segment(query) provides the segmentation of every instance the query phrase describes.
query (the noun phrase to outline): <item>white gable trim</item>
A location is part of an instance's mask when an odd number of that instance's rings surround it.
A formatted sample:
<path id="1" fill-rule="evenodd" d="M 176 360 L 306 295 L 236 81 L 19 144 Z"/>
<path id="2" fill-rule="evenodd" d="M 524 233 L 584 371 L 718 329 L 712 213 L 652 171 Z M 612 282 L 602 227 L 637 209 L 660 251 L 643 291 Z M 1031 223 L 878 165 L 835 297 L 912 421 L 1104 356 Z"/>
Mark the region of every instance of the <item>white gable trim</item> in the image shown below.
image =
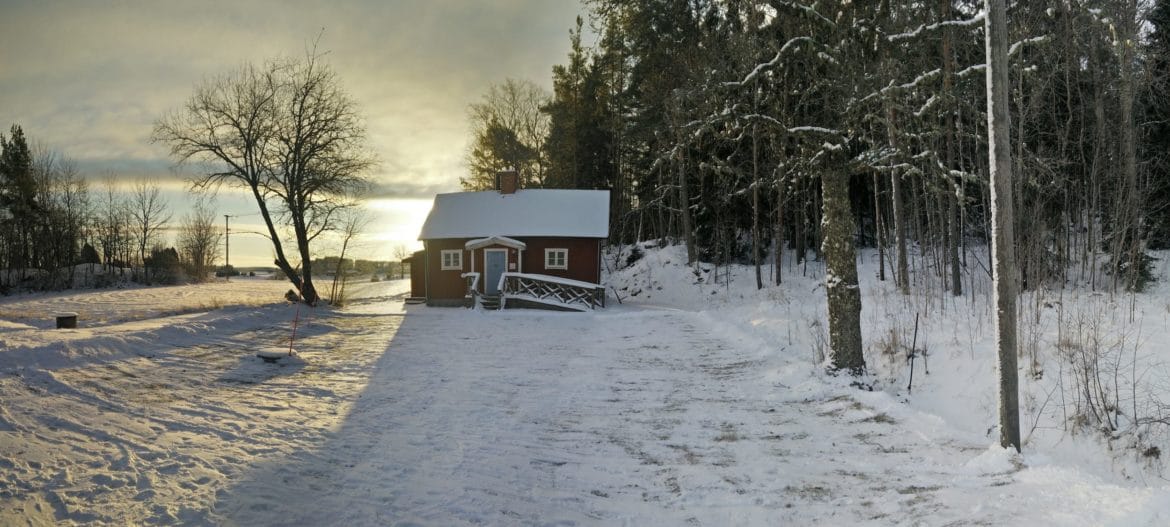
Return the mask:
<path id="1" fill-rule="evenodd" d="M 494 245 L 500 245 L 517 249 L 522 250 L 526 249 L 526 243 L 504 236 L 489 236 L 491 237 L 469 240 L 465 245 L 465 250 L 473 250 Z"/>

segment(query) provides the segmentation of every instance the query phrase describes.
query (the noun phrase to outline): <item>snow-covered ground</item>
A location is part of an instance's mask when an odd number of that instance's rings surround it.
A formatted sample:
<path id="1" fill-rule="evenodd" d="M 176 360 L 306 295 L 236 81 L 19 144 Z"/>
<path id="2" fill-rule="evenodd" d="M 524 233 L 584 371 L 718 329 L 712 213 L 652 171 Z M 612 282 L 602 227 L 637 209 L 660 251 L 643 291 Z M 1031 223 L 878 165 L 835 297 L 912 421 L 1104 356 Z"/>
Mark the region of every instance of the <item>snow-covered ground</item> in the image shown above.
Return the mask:
<path id="1" fill-rule="evenodd" d="M 1137 351 L 1145 378 L 1159 376 L 1158 344 L 1168 337 L 1170 289 L 1160 283 L 1151 294 L 1111 298 L 1087 293 L 1025 297 L 1039 322 L 1024 325 L 1044 373 L 1021 369 L 1025 453 L 1021 458 L 994 447 L 994 360 L 985 284 L 955 301 L 941 294 L 903 297 L 875 279 L 872 262 L 863 266 L 863 321 L 873 392 L 849 386 L 849 379 L 825 376 L 817 351 L 824 347 L 824 294 L 816 268 L 785 270 L 785 285 L 757 290 L 749 268 L 686 267 L 680 247 L 656 250 L 607 278 L 624 303 L 590 313 L 496 312 L 404 306 L 405 282 L 355 283 L 346 309 L 310 309 L 282 302 L 283 281 L 244 280 L 184 288 L 154 288 L 0 299 L 0 524 L 469 525 L 1162 525 L 1170 523 L 1170 489 L 1160 475 L 1160 461 L 1117 435 L 1065 430 L 1071 392 L 1053 389 L 1071 382 L 1054 357 L 1056 343 L 1071 349 L 1069 332 L 1092 318 L 1101 332 L 1116 335 L 1132 310 L 1140 325 L 1118 349 Z M 917 362 L 912 392 L 907 390 L 909 366 L 897 351 L 909 345 L 915 312 L 921 312 L 918 347 L 928 350 L 929 373 Z M 295 356 L 269 365 L 254 356 L 258 348 L 287 347 L 296 320 Z M 49 313 L 78 311 L 81 329 L 55 330 Z M 1142 448 L 1168 446 L 1149 425 Z M 1137 382 L 1149 395 L 1126 398 L 1152 405 L 1157 385 Z"/>

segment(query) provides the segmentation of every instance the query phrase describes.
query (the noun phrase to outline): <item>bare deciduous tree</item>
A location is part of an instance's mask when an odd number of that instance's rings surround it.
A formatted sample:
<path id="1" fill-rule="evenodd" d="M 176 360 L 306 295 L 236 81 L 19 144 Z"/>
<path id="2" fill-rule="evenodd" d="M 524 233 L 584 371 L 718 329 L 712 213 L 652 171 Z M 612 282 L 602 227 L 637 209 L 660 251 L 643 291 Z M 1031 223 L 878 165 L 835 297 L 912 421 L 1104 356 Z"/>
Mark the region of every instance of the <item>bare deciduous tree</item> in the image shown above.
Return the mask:
<path id="1" fill-rule="evenodd" d="M 138 261 L 143 267 L 143 280 L 149 283 L 150 278 L 145 264 L 149 248 L 160 242 L 159 238 L 172 216 L 168 210 L 169 206 L 161 196 L 160 189 L 156 181 L 139 181 L 133 188 L 128 201 L 129 213 L 132 220 L 132 234 L 138 254 Z"/>
<path id="2" fill-rule="evenodd" d="M 101 195 L 101 200 L 97 207 L 96 217 L 97 229 L 97 241 L 103 255 L 103 261 L 107 271 L 112 271 L 114 267 L 122 268 L 129 263 L 130 248 L 130 222 L 129 211 L 125 198 L 117 189 L 114 184 L 115 175 L 108 174 L 104 184 L 104 190 Z"/>
<path id="3" fill-rule="evenodd" d="M 266 224 L 275 255 L 275 263 L 300 292 L 305 303 L 314 304 L 320 299 L 312 281 L 310 243 L 323 232 L 337 228 L 338 214 L 352 203 L 348 198 L 366 186 L 365 174 L 376 164 L 367 146 L 365 129 L 354 102 L 342 88 L 339 78 L 314 49 L 301 59 L 273 60 L 261 66 L 247 65 L 233 73 L 203 82 L 182 109 L 156 122 L 153 139 L 169 146 L 172 155 L 178 162 L 201 161 L 210 163 L 215 169 L 193 181 L 196 189 L 226 184 L 249 189 Z M 290 264 L 277 228 L 278 221 L 291 229 L 301 265 L 299 270 Z"/>
<path id="4" fill-rule="evenodd" d="M 191 211 L 186 215 L 180 227 L 177 243 L 181 258 L 186 265 L 186 270 L 190 277 L 198 282 L 207 279 L 219 254 L 220 241 L 223 236 L 216 223 L 217 218 L 209 203 L 203 199 L 199 199 L 194 204 Z"/>
<path id="5" fill-rule="evenodd" d="M 370 221 L 368 217 L 357 209 L 352 209 L 346 213 L 341 231 L 342 243 L 337 265 L 334 273 L 334 277 L 330 293 L 330 303 L 334 305 L 342 305 L 345 301 L 345 287 L 347 283 L 343 267 L 346 253 L 352 241 L 363 231 Z"/>
<path id="6" fill-rule="evenodd" d="M 532 81 L 508 79 L 501 84 L 492 85 L 481 101 L 470 105 L 468 110 L 473 142 L 467 155 L 471 176 L 460 182 L 467 189 L 479 190 L 493 188 L 495 174 L 506 168 L 516 168 L 524 186 L 540 186 L 544 183 L 545 169 L 542 147 L 549 130 L 549 115 L 541 110 L 549 101 L 550 95 Z"/>
<path id="7" fill-rule="evenodd" d="M 409 257 L 411 253 L 404 245 L 399 244 L 395 246 L 393 255 L 398 262 L 399 274 L 401 279 L 405 278 L 405 259 Z"/>
<path id="8" fill-rule="evenodd" d="M 37 288 L 60 289 L 73 287 L 73 267 L 78 261 L 87 220 L 89 215 L 88 186 L 73 160 L 35 141 L 31 149 L 33 153 L 32 171 L 34 196 L 32 202 L 37 205 L 29 213 L 29 231 L 25 234 L 30 236 L 29 262 L 45 272 Z"/>

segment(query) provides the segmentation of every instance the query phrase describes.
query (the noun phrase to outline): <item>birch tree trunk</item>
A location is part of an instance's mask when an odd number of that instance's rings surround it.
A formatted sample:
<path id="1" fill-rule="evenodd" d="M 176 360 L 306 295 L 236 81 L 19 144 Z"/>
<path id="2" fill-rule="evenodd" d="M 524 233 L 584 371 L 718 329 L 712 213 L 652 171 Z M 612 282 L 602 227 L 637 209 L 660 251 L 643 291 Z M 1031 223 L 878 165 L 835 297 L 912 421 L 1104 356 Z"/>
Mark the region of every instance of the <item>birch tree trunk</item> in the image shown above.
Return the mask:
<path id="1" fill-rule="evenodd" d="M 891 172 L 891 197 L 894 234 L 897 257 L 895 280 L 901 293 L 905 296 L 909 294 L 907 251 L 904 222 L 905 210 L 903 203 L 901 187 L 901 175 L 897 169 Z M 898 147 L 897 134 L 895 127 L 895 111 L 891 108 L 887 108 L 887 130 L 890 147 L 896 151 Z"/>
<path id="2" fill-rule="evenodd" d="M 1008 74 L 1006 9 L 1004 0 L 986 0 L 987 24 L 986 32 L 988 119 L 992 221 L 992 254 L 994 274 L 994 296 L 996 308 L 996 340 L 998 353 L 999 405 L 1000 445 L 1005 448 L 1011 447 L 1020 452 L 1016 334 L 1016 271 L 1014 249 L 1012 179 L 1012 164 L 1009 139 L 1010 121 L 1008 102 Z"/>
<path id="3" fill-rule="evenodd" d="M 694 231 L 692 217 L 690 207 L 690 199 L 686 177 L 686 164 L 683 156 L 680 152 L 678 167 L 678 192 L 679 206 L 681 217 L 681 228 L 686 247 L 688 264 L 694 264 L 697 258 L 695 246 Z"/>
<path id="4" fill-rule="evenodd" d="M 776 201 L 774 246 L 776 248 L 774 256 L 775 280 L 775 285 L 780 285 L 782 282 L 782 272 L 784 241 L 784 228 L 783 230 L 785 189 L 786 183 L 785 179 L 781 172 L 777 170 L 776 183 Z M 779 166 L 783 166 L 786 162 L 784 146 L 787 141 L 783 139 L 777 142 L 780 146 L 776 149 L 779 157 Z"/>
<path id="5" fill-rule="evenodd" d="M 872 177 L 874 205 L 874 239 L 878 252 L 878 260 L 879 264 L 878 275 L 879 280 L 884 282 L 886 280 L 885 267 L 885 251 L 883 225 L 883 220 L 881 211 L 880 188 L 880 180 L 879 173 L 875 171 Z"/>
<path id="6" fill-rule="evenodd" d="M 947 225 L 947 257 L 951 274 L 950 288 L 952 295 L 959 297 L 962 293 L 961 268 L 959 254 L 960 240 L 962 233 L 960 222 L 962 204 L 959 200 L 962 194 L 960 185 L 962 181 L 948 174 L 944 174 L 945 180 L 951 184 L 953 190 L 948 200 Z M 943 92 L 950 95 L 953 91 L 954 62 L 952 57 L 950 28 L 944 28 L 941 47 L 941 52 L 943 63 Z M 944 117 L 945 168 L 949 171 L 955 168 L 954 113 L 948 108 Z M 940 4 L 940 22 L 948 20 L 950 16 L 951 0 L 942 0 Z"/>
<path id="7" fill-rule="evenodd" d="M 752 194 L 752 236 L 753 240 L 752 244 L 753 260 L 757 289 L 763 289 L 763 284 L 761 270 L 760 247 L 760 234 L 761 234 L 759 214 L 759 186 L 760 184 L 758 166 L 758 133 L 754 124 L 752 130 L 752 169 L 753 173 Z"/>

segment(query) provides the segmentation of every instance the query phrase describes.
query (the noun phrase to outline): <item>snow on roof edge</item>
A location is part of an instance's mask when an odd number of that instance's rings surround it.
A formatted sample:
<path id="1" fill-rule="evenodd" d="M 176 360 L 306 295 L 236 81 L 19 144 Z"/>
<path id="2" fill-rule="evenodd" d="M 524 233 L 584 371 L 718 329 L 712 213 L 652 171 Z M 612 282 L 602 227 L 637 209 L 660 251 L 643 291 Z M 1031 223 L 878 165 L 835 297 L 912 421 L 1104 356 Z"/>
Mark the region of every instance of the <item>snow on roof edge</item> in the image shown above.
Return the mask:
<path id="1" fill-rule="evenodd" d="M 438 194 L 419 234 L 418 240 L 461 238 L 483 238 L 492 236 L 523 237 L 543 236 L 556 237 L 607 238 L 609 229 L 609 190 L 523 189 L 513 194 L 502 194 L 496 191 L 463 192 Z"/>

